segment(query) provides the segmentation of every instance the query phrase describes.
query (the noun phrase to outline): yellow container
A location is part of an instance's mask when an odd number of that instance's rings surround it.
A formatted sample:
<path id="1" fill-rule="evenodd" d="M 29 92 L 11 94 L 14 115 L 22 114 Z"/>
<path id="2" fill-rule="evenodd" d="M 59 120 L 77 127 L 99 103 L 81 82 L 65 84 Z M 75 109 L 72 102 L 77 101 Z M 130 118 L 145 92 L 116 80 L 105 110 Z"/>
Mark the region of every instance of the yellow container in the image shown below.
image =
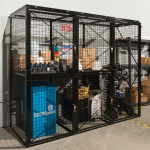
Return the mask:
<path id="1" fill-rule="evenodd" d="M 79 100 L 82 99 L 88 98 L 89 86 L 87 87 L 82 87 L 78 89 L 78 98 Z M 64 87 L 63 89 L 64 93 L 64 97 L 68 99 L 72 100 L 73 94 L 72 95 L 73 92 L 72 87 Z"/>

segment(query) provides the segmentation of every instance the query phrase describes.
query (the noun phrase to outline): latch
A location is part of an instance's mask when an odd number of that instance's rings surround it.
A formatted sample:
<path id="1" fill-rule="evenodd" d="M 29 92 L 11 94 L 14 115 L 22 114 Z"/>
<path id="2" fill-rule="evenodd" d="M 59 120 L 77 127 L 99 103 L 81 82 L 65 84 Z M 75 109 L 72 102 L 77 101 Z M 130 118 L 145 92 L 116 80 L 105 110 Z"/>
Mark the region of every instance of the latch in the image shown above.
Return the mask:
<path id="1" fill-rule="evenodd" d="M 74 47 L 74 50 L 76 54 L 76 47 Z"/>
<path id="2" fill-rule="evenodd" d="M 76 106 L 74 106 L 74 113 L 76 113 Z"/>
<path id="3" fill-rule="evenodd" d="M 113 53 L 113 48 L 111 48 L 111 53 Z"/>
<path id="4" fill-rule="evenodd" d="M 111 104 L 113 104 L 113 99 L 111 99 Z"/>

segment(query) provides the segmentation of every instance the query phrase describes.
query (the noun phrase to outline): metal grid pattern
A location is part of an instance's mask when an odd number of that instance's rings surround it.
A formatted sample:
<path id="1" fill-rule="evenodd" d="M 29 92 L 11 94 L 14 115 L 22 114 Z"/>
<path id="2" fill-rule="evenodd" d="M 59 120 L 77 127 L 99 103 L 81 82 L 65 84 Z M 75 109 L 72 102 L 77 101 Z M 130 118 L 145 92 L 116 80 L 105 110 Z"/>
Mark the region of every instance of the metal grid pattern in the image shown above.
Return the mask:
<path id="1" fill-rule="evenodd" d="M 11 31 L 11 37 L 10 41 L 11 45 L 10 50 L 10 67 L 11 89 L 10 98 L 11 96 L 10 105 L 11 109 L 10 118 L 10 124 L 12 128 L 20 137 L 23 141 L 25 144 L 26 140 L 26 135 L 24 130 L 23 129 L 23 96 L 22 85 L 25 81 L 25 77 L 23 76 L 19 76 L 17 73 L 18 72 L 24 72 L 23 66 L 24 67 L 25 67 L 25 55 L 23 58 L 20 53 L 24 52 L 24 56 L 25 54 L 25 45 L 22 43 L 25 43 L 25 17 L 18 17 L 21 16 L 25 16 L 25 10 L 24 6 L 21 10 L 14 15 L 13 15 L 11 20 L 10 23 Z M 19 46 L 21 45 L 22 47 L 20 48 Z M 14 70 L 16 73 L 13 73 Z"/>
<path id="2" fill-rule="evenodd" d="M 64 87 L 72 86 L 72 79 L 70 78 L 55 78 L 48 80 L 49 79 L 37 80 L 32 82 L 31 85 L 33 85 L 33 92 L 31 95 L 32 99 L 31 104 L 32 109 L 31 116 L 32 127 L 31 130 L 31 143 L 43 140 L 49 138 L 51 138 L 72 132 L 72 111 L 73 107 L 72 106 L 72 102 L 66 100 L 66 96 L 64 93 Z"/>
<path id="3" fill-rule="evenodd" d="M 131 103 L 132 105 L 132 111 L 136 114 L 138 114 L 137 107 L 138 109 L 138 77 L 139 79 L 138 73 L 140 70 L 138 66 L 139 66 L 139 62 L 138 58 L 139 52 L 138 54 L 139 48 L 138 42 L 134 42 L 138 40 L 138 26 L 134 25 L 130 25 L 132 26 L 122 27 L 116 28 L 116 32 L 115 30 L 116 36 L 117 41 L 118 39 L 116 46 L 117 44 L 117 51 L 116 64 L 120 66 L 120 68 L 124 70 L 126 72 L 127 76 L 126 80 L 125 77 L 122 81 L 120 86 L 122 91 L 125 91 L 125 101 Z"/>
<path id="4" fill-rule="evenodd" d="M 55 9 L 31 6 L 28 5 L 10 15 L 12 19 L 11 53 L 12 63 L 11 87 L 15 90 L 16 95 L 11 96 L 12 102 L 19 100 L 19 106 L 16 107 L 16 112 L 20 111 L 19 123 L 16 122 L 18 116 L 12 115 L 13 122 L 12 124 L 20 137 L 25 142 L 26 146 L 30 146 L 64 137 L 78 133 L 98 127 L 116 122 L 123 118 L 133 117 L 133 113 L 129 114 L 126 110 L 126 106 L 131 106 L 130 103 L 124 104 L 123 110 L 119 110 L 121 105 L 117 98 L 117 87 L 120 82 L 115 82 L 119 76 L 118 71 L 122 72 L 125 68 L 129 69 L 128 74 L 132 74 L 134 68 L 131 64 L 136 65 L 139 69 L 139 45 L 131 45 L 126 37 L 138 38 L 140 34 L 139 28 L 141 24 L 137 21 L 129 20 L 75 12 Z M 129 55 L 130 51 L 130 63 L 124 59 L 124 55 Z M 139 85 L 139 72 L 136 76 L 135 83 Z M 126 82 L 133 83 L 133 78 L 127 78 Z M 121 40 L 128 42 L 122 46 Z M 140 115 L 140 107 L 137 111 L 133 110 Z M 138 43 L 141 41 L 139 37 Z M 141 105 L 138 102 L 138 107 Z"/>
<path id="5" fill-rule="evenodd" d="M 99 20 L 95 21 L 90 19 L 80 19 L 79 22 L 80 23 L 79 28 L 79 62 L 81 66 L 82 69 L 80 70 L 99 70 L 104 66 L 108 65 L 110 63 L 109 58 L 109 47 L 110 29 L 109 27 L 110 23 L 108 22 L 100 22 Z M 92 24 L 94 21 L 95 25 Z"/>

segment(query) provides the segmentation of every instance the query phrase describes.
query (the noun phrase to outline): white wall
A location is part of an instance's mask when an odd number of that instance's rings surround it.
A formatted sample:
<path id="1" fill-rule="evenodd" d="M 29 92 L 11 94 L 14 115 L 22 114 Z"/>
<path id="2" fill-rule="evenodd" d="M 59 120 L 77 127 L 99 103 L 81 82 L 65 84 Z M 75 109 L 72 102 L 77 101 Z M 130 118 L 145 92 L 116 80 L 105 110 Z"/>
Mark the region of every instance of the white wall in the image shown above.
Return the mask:
<path id="1" fill-rule="evenodd" d="M 91 13 L 97 14 L 110 16 L 137 20 L 141 21 L 143 27 L 142 30 L 142 35 L 146 36 L 150 36 L 150 31 L 149 24 L 150 20 L 149 17 L 149 13 L 150 1 L 148 0 L 53 0 L 28 0 L 24 1 L 18 0 L 4 0 L 0 6 L 0 16 L 6 16 L 8 15 L 17 9 L 26 4 L 36 5 L 48 7 L 77 11 Z"/>
<path id="2" fill-rule="evenodd" d="M 114 16 L 112 17 L 131 19 L 135 20 L 139 20 L 142 24 L 142 35 L 145 36 L 150 36 L 150 21 L 149 12 L 150 4 L 150 0 L 53 0 L 24 0 L 26 1 L 18 0 L 7 0 L 3 1 L 1 0 L 0 11 L 0 64 L 2 64 L 1 58 L 2 54 L 2 37 L 6 21 L 4 18 L 7 18 L 8 15 L 14 11 L 26 4 L 28 4 L 42 6 L 54 8 L 64 9 L 68 10 L 84 12 L 109 16 Z M 0 105 L 0 126 L 2 126 L 2 104 L 1 102 Z M 2 83 L 0 83 L 0 89 L 0 93 L 2 93 Z M 0 73 L 0 82 L 2 81 L 2 76 Z M 0 95 L 0 102 L 2 101 L 2 95 Z M 0 72 L 1 72 L 2 68 L 0 65 Z"/>

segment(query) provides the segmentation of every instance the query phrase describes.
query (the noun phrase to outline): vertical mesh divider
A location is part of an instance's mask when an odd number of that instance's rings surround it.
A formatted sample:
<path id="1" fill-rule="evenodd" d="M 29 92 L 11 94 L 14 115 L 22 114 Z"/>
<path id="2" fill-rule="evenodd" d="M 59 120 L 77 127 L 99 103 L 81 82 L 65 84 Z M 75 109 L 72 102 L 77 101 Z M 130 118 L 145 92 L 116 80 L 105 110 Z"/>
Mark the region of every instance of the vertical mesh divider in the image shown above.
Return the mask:
<path id="1" fill-rule="evenodd" d="M 80 23 L 79 30 L 79 56 L 80 70 L 89 71 L 94 70 L 92 71 L 100 70 L 107 65 L 109 65 L 110 62 L 109 57 L 109 50 L 110 46 L 109 43 L 110 33 L 110 29 L 109 27 L 110 23 L 108 22 L 103 21 L 103 22 L 98 20 L 96 21 L 95 21 L 91 19 L 86 19 L 80 18 L 79 23 Z M 91 23 L 96 22 L 94 25 Z"/>
<path id="2" fill-rule="evenodd" d="M 11 38 L 10 59 L 11 77 L 11 95 L 10 93 L 11 102 L 10 104 L 11 110 L 10 114 L 11 118 L 11 126 L 13 130 L 17 133 L 24 142 L 26 142 L 26 138 L 24 126 L 25 118 L 24 113 L 25 115 L 24 108 L 23 102 L 24 104 L 23 97 L 24 93 L 23 92 L 23 85 L 25 82 L 25 9 L 23 6 L 18 12 L 14 13 L 11 17 L 12 21 Z"/>
<path id="3" fill-rule="evenodd" d="M 97 73 L 93 74 L 88 74 L 79 77 L 78 91 L 79 111 L 79 122 L 78 129 L 79 127 L 79 132 L 84 130 L 98 126 L 102 126 L 103 125 L 107 122 L 104 115 L 107 105 L 107 93 L 109 93 L 107 88 L 108 88 L 106 83 L 107 81 L 106 75 L 104 74 Z"/>
<path id="4" fill-rule="evenodd" d="M 131 26 L 127 26 L 117 27 L 115 31 L 116 35 L 116 64 L 121 67 L 120 68 L 121 71 L 125 71 L 126 73 L 125 77 L 124 79 L 123 77 L 121 82 L 116 80 L 116 86 L 118 87 L 119 83 L 120 85 L 119 91 L 121 89 L 122 92 L 125 93 L 125 103 L 127 103 L 128 104 L 123 107 L 125 107 L 124 111 L 121 111 L 119 118 L 131 117 L 138 114 L 138 73 L 139 69 L 138 64 L 138 26 L 134 25 L 129 25 Z M 121 99 L 117 99 L 116 106 L 119 102 L 120 103 L 119 108 L 121 104 L 122 104 Z M 131 94 L 131 98 L 130 100 L 130 96 Z M 131 92 L 130 90 L 131 87 Z M 133 111 L 133 115 L 132 114 Z"/>

